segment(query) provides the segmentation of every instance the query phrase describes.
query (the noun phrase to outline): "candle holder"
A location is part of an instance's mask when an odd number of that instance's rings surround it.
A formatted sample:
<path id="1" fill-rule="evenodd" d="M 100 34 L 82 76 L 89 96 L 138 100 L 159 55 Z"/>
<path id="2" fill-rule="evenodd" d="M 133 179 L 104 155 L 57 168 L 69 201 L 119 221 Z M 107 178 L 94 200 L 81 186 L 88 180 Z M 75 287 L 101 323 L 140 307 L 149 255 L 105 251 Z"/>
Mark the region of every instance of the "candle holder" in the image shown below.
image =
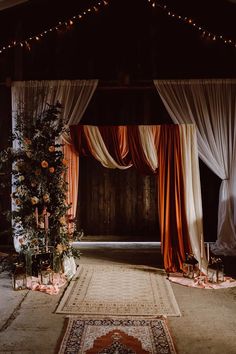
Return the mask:
<path id="1" fill-rule="evenodd" d="M 53 283 L 53 271 L 51 267 L 50 268 L 50 263 L 46 261 L 41 262 L 40 275 L 41 284 L 44 285 L 52 285 Z"/>
<path id="2" fill-rule="evenodd" d="M 208 281 L 213 283 L 217 283 L 225 281 L 224 280 L 224 266 L 223 262 L 221 258 L 211 257 L 210 263 L 208 264 L 207 273 Z"/>
<path id="3" fill-rule="evenodd" d="M 15 267 L 12 278 L 13 288 L 15 290 L 23 290 L 27 289 L 27 277 L 26 273 L 25 264 L 23 263 L 15 263 Z"/>
<path id="4" fill-rule="evenodd" d="M 183 276 L 188 278 L 192 279 L 198 276 L 200 273 L 198 265 L 198 261 L 195 258 L 193 254 L 186 254 L 186 258 L 183 264 Z"/>
<path id="5" fill-rule="evenodd" d="M 53 268 L 54 260 L 54 247 L 52 246 L 42 246 L 44 247 L 39 247 L 36 249 L 33 248 L 28 250 L 25 254 L 26 264 L 26 270 L 28 275 L 38 277 L 40 273 L 41 269 L 41 265 L 45 262 L 49 264 L 51 268 Z"/>

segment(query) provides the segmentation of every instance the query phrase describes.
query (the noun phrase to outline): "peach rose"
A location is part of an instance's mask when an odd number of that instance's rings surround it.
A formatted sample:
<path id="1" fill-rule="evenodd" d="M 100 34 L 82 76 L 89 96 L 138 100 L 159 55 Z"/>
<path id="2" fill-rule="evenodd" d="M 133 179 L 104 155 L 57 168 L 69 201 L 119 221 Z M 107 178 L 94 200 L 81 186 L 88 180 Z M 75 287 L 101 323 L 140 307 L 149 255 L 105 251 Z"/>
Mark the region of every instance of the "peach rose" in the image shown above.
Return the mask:
<path id="1" fill-rule="evenodd" d="M 32 143 L 32 141 L 30 139 L 26 138 L 25 137 L 24 142 L 26 145 L 31 145 Z"/>
<path id="2" fill-rule="evenodd" d="M 41 163 L 41 165 L 43 168 L 47 168 L 48 166 L 48 162 L 45 160 L 44 159 Z"/>
<path id="3" fill-rule="evenodd" d="M 31 198 L 31 202 L 33 205 L 38 204 L 39 200 L 36 196 L 32 197 Z"/>
<path id="4" fill-rule="evenodd" d="M 55 168 L 54 167 L 50 167 L 49 170 L 50 173 L 54 173 L 55 172 Z"/>
<path id="5" fill-rule="evenodd" d="M 21 205 L 21 200 L 19 199 L 15 199 L 15 203 L 17 206 Z"/>
<path id="6" fill-rule="evenodd" d="M 55 146 L 49 146 L 48 150 L 50 151 L 48 152 L 54 152 L 55 150 Z"/>
<path id="7" fill-rule="evenodd" d="M 65 216 L 61 216 L 63 217 L 60 217 L 59 221 L 61 225 L 66 225 L 66 221 Z"/>
<path id="8" fill-rule="evenodd" d="M 44 202 L 49 202 L 50 198 L 49 194 L 44 194 L 43 197 Z"/>

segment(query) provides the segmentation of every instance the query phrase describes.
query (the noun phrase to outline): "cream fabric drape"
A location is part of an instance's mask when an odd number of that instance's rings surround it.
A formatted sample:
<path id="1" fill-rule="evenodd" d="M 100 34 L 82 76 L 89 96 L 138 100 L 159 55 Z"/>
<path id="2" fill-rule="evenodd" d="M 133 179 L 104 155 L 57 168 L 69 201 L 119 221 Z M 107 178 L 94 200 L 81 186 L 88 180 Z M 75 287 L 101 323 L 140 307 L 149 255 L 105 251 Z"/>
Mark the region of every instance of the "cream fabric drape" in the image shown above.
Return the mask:
<path id="1" fill-rule="evenodd" d="M 155 145 L 156 141 L 155 140 L 154 133 L 154 129 L 156 129 L 156 134 L 160 135 L 160 126 L 155 126 L 155 128 L 152 126 L 139 126 L 139 131 L 142 148 L 151 168 L 154 172 L 157 170 L 158 166 L 157 148 Z"/>
<path id="2" fill-rule="evenodd" d="M 41 81 L 17 81 L 12 83 L 12 100 L 13 114 L 18 109 L 24 109 L 35 114 L 39 114 L 45 109 L 47 104 L 55 104 L 57 101 L 63 105 L 62 113 L 63 119 L 67 128 L 71 125 L 79 123 L 98 85 L 98 80 L 43 80 Z M 72 143 L 68 133 L 63 133 L 63 140 L 68 143 Z"/>
<path id="3" fill-rule="evenodd" d="M 97 159 L 104 167 L 114 169 L 116 168 L 121 169 L 125 169 L 129 168 L 133 165 L 132 164 L 125 166 L 119 165 L 113 158 L 110 154 L 107 149 L 97 126 L 84 126 L 84 132 L 87 138 L 87 140 L 90 146 L 90 149 L 95 159 Z"/>
<path id="4" fill-rule="evenodd" d="M 84 131 L 92 153 L 95 159 L 97 159 L 104 167 L 111 168 L 126 169 L 132 166 L 132 164 L 125 166 L 120 165 L 114 160 L 110 154 L 107 149 L 97 126 L 84 126 Z M 160 130 L 160 126 L 139 126 L 140 139 L 143 151 L 152 170 L 155 173 L 158 167 L 157 148 L 159 138 Z"/>
<path id="5" fill-rule="evenodd" d="M 68 127 L 73 124 L 78 124 L 82 117 L 98 85 L 98 80 L 44 80 L 40 81 L 16 81 L 12 83 L 12 126 L 15 127 L 15 115 L 18 110 L 26 110 L 32 114 L 32 118 L 43 111 L 46 108 L 47 104 L 54 104 L 58 101 L 62 106 L 62 116 L 66 127 Z M 68 172 L 67 179 L 70 179 L 69 190 L 67 201 L 69 204 L 72 203 L 72 207 L 70 212 L 74 217 L 76 213 L 78 189 L 79 169 L 79 159 L 70 146 L 66 146 L 71 143 L 69 128 L 62 136 L 62 142 L 66 145 L 63 147 L 65 158 L 68 162 Z M 16 251 L 19 247 L 17 240 L 15 240 L 15 245 Z"/>
<path id="6" fill-rule="evenodd" d="M 205 249 L 203 246 L 203 222 L 201 192 L 200 179 L 196 132 L 195 125 L 190 124 L 186 125 L 179 125 L 182 157 L 184 182 L 185 184 L 185 194 L 186 214 L 192 250 L 195 257 L 198 261 L 201 269 L 206 275 L 207 269 L 207 265 L 208 263 L 206 258 Z"/>
<path id="7" fill-rule="evenodd" d="M 236 234 L 235 230 L 236 220 L 236 158 L 235 154 L 236 132 L 236 80 L 226 79 L 217 79 L 213 80 L 154 80 L 154 83 L 163 102 L 172 119 L 176 123 L 195 123 L 197 128 L 198 148 L 199 156 L 213 172 L 217 174 L 222 180 L 219 196 L 218 223 L 217 241 L 213 249 L 215 253 L 227 255 L 232 255 L 236 254 Z"/>

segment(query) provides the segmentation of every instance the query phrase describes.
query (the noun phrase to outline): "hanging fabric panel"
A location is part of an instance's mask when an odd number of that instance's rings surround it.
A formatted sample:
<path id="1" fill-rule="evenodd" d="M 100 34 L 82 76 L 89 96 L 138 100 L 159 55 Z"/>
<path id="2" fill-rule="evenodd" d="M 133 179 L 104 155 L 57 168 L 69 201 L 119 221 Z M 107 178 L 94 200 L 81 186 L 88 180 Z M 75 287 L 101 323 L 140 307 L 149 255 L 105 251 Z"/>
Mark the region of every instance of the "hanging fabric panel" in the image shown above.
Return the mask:
<path id="1" fill-rule="evenodd" d="M 206 274 L 207 272 L 207 261 L 205 251 L 203 235 L 203 225 L 202 218 L 203 220 L 201 193 L 199 166 L 197 146 L 196 127 L 192 124 L 179 124 L 181 150 L 182 154 L 183 174 L 185 189 L 185 196 L 186 214 L 192 250 L 195 257 L 198 260 L 201 271 Z"/>
<path id="2" fill-rule="evenodd" d="M 161 236 L 162 251 L 165 269 L 169 272 L 175 272 L 181 269 L 187 253 L 191 253 L 191 247 L 186 216 L 184 186 L 182 168 L 181 152 L 179 128 L 175 125 L 171 126 L 162 125 L 160 132 L 160 140 L 158 152 L 159 170 L 159 174 L 157 178 L 158 182 L 159 215 Z"/>

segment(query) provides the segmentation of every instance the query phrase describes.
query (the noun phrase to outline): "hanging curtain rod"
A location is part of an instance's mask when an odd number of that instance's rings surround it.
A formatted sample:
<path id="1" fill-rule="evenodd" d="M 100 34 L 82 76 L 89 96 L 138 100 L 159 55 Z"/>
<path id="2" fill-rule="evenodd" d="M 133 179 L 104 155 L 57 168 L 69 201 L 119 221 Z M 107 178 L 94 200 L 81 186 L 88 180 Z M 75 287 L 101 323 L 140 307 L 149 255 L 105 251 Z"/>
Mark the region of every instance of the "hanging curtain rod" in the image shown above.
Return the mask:
<path id="1" fill-rule="evenodd" d="M 96 90 L 103 91 L 110 90 L 108 91 L 121 90 L 125 91 L 142 90 L 151 90 L 155 89 L 155 86 L 148 85 L 144 86 L 140 86 L 134 85 L 136 86 L 129 86 L 127 85 L 121 86 L 122 85 L 118 86 L 99 86 L 99 84 Z"/>

